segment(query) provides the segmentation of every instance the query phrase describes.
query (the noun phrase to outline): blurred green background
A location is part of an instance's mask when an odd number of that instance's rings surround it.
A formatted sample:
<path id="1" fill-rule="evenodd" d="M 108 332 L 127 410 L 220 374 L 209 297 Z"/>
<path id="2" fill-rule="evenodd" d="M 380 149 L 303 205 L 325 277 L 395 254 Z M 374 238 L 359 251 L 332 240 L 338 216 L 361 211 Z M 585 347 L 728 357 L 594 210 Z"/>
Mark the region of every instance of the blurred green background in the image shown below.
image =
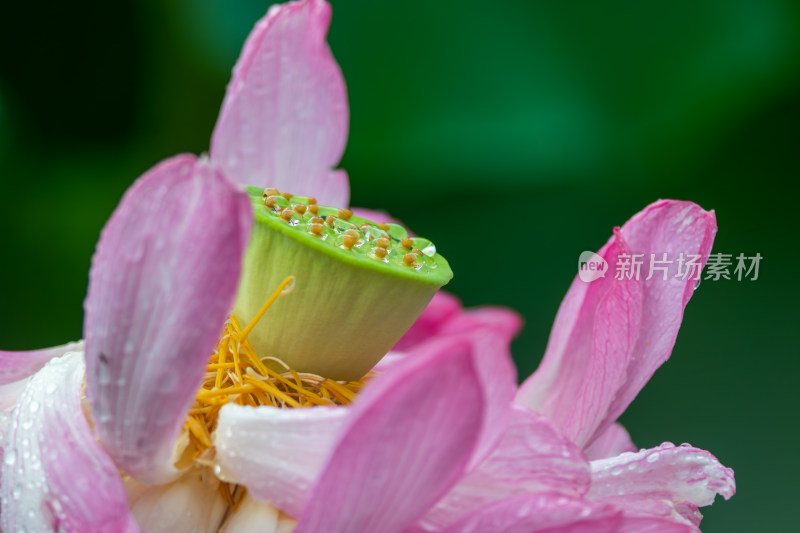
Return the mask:
<path id="1" fill-rule="evenodd" d="M 716 211 L 720 228 L 714 251 L 763 255 L 759 280 L 704 282 L 689 305 L 674 353 L 622 418 L 637 444 L 646 448 L 668 440 L 707 448 L 735 470 L 739 489 L 733 500 L 705 509 L 705 532 L 797 531 L 796 480 L 800 472 L 798 455 L 798 248 L 796 212 L 800 110 L 800 5 L 796 1 L 756 0 L 645 2 L 420 1 L 398 2 L 336 1 L 329 42 L 347 78 L 351 109 L 351 134 L 342 165 L 351 175 L 353 205 L 386 209 L 437 243 L 456 273 L 449 288 L 468 305 L 499 304 L 517 309 L 527 324 L 513 348 L 522 377 L 533 371 L 541 356 L 556 309 L 574 275 L 579 252 L 599 249 L 616 226 L 658 197 L 689 199 Z M 26 349 L 58 344 L 81 337 L 82 307 L 91 255 L 101 227 L 132 180 L 156 162 L 179 151 L 206 151 L 227 80 L 244 38 L 268 5 L 264 1 L 121 0 L 112 4 L 93 0 L 76 4 L 51 1 L 7 4 L 0 27 L 0 184 L 0 304 L 0 343 L 4 349 Z"/>

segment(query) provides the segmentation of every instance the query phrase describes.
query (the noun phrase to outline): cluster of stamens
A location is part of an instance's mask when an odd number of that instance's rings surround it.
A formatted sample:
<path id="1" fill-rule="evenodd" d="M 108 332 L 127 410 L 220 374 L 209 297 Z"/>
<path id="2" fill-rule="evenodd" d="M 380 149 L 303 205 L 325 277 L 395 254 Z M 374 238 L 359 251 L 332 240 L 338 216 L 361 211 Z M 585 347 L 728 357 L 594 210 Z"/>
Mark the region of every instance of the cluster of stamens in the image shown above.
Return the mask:
<path id="1" fill-rule="evenodd" d="M 214 452 L 212 438 L 222 406 L 229 403 L 252 406 L 269 406 L 279 408 L 300 408 L 323 405 L 345 405 L 351 403 L 364 385 L 364 380 L 347 382 L 336 381 L 311 373 L 296 372 L 276 357 L 260 357 L 247 340 L 248 334 L 270 306 L 282 294 L 287 294 L 293 285 L 293 277 L 288 277 L 278 288 L 247 327 L 242 329 L 237 318 L 231 315 L 226 323 L 221 337 L 216 348 L 209 361 L 204 379 L 184 426 L 189 437 L 188 444 L 176 466 L 183 468 L 195 463 L 204 466 L 212 466 Z M 219 487 L 220 493 L 231 510 L 236 510 L 245 497 L 246 489 L 238 485 L 222 482 Z"/>
<path id="2" fill-rule="evenodd" d="M 407 231 L 402 225 L 391 223 L 377 223 L 355 216 L 351 210 L 318 205 L 315 198 L 296 196 L 279 191 L 275 188 L 265 188 L 262 194 L 263 204 L 266 211 L 287 224 L 346 251 L 361 254 L 374 260 L 420 270 L 435 268 L 435 264 L 431 259 L 436 253 L 435 246 L 427 239 L 409 236 Z"/>

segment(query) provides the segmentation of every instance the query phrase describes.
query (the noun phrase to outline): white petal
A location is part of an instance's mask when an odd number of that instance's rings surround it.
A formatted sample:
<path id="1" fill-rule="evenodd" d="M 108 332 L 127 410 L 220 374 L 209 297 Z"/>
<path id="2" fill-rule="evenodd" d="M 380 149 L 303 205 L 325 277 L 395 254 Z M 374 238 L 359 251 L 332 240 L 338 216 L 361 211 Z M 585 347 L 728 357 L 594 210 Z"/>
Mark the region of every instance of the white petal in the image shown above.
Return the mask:
<path id="1" fill-rule="evenodd" d="M 293 531 L 296 521 L 269 503 L 262 503 L 255 500 L 248 494 L 235 512 L 231 514 L 221 529 L 219 533 L 279 533 Z"/>
<path id="2" fill-rule="evenodd" d="M 244 485 L 255 499 L 264 502 L 269 502 L 293 516 L 299 516 L 309 492 L 336 440 L 349 409 L 342 407 L 318 407 L 303 409 L 281 409 L 270 407 L 247 407 L 229 404 L 221 409 L 217 429 L 214 436 L 219 475 L 223 479 Z"/>
<path id="3" fill-rule="evenodd" d="M 126 488 L 131 502 L 131 511 L 142 529 L 150 533 L 216 533 L 228 507 L 219 492 L 219 481 L 206 469 L 195 469 L 188 472 L 174 482 L 164 485 L 152 487 L 146 487 L 133 480 L 128 480 Z"/>

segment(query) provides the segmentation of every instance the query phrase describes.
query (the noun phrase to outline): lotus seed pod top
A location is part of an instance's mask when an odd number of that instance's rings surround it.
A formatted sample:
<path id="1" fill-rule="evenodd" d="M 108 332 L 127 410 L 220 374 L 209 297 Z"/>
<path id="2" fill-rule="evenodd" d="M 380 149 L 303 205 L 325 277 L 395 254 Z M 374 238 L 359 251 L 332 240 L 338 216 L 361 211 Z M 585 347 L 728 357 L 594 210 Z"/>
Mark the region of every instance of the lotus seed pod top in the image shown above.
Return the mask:
<path id="1" fill-rule="evenodd" d="M 273 188 L 264 189 L 249 187 L 255 215 L 255 226 L 244 262 L 241 282 L 233 313 L 246 324 L 254 319 L 268 298 L 286 277 L 294 276 L 292 295 L 278 299 L 248 334 L 248 340 L 262 357 L 277 357 L 298 372 L 309 372 L 337 380 L 357 380 L 368 372 L 392 347 L 413 323 L 439 288 L 452 279 L 452 272 L 446 260 L 438 254 L 432 242 L 421 237 L 410 237 L 402 225 L 387 223 L 377 223 L 352 214 L 350 210 L 318 205 L 315 199 L 292 195 Z"/>

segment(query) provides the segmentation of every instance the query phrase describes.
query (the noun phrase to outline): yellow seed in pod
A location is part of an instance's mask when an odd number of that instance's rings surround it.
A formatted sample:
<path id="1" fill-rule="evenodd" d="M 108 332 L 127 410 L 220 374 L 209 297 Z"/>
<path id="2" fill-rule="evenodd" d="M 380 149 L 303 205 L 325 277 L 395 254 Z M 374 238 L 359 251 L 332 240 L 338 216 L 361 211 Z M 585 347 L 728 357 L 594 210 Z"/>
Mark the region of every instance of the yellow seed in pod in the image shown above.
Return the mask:
<path id="1" fill-rule="evenodd" d="M 346 249 L 350 249 L 356 244 L 357 240 L 358 239 L 351 234 L 345 233 L 342 238 L 342 246 L 346 248 Z"/>

